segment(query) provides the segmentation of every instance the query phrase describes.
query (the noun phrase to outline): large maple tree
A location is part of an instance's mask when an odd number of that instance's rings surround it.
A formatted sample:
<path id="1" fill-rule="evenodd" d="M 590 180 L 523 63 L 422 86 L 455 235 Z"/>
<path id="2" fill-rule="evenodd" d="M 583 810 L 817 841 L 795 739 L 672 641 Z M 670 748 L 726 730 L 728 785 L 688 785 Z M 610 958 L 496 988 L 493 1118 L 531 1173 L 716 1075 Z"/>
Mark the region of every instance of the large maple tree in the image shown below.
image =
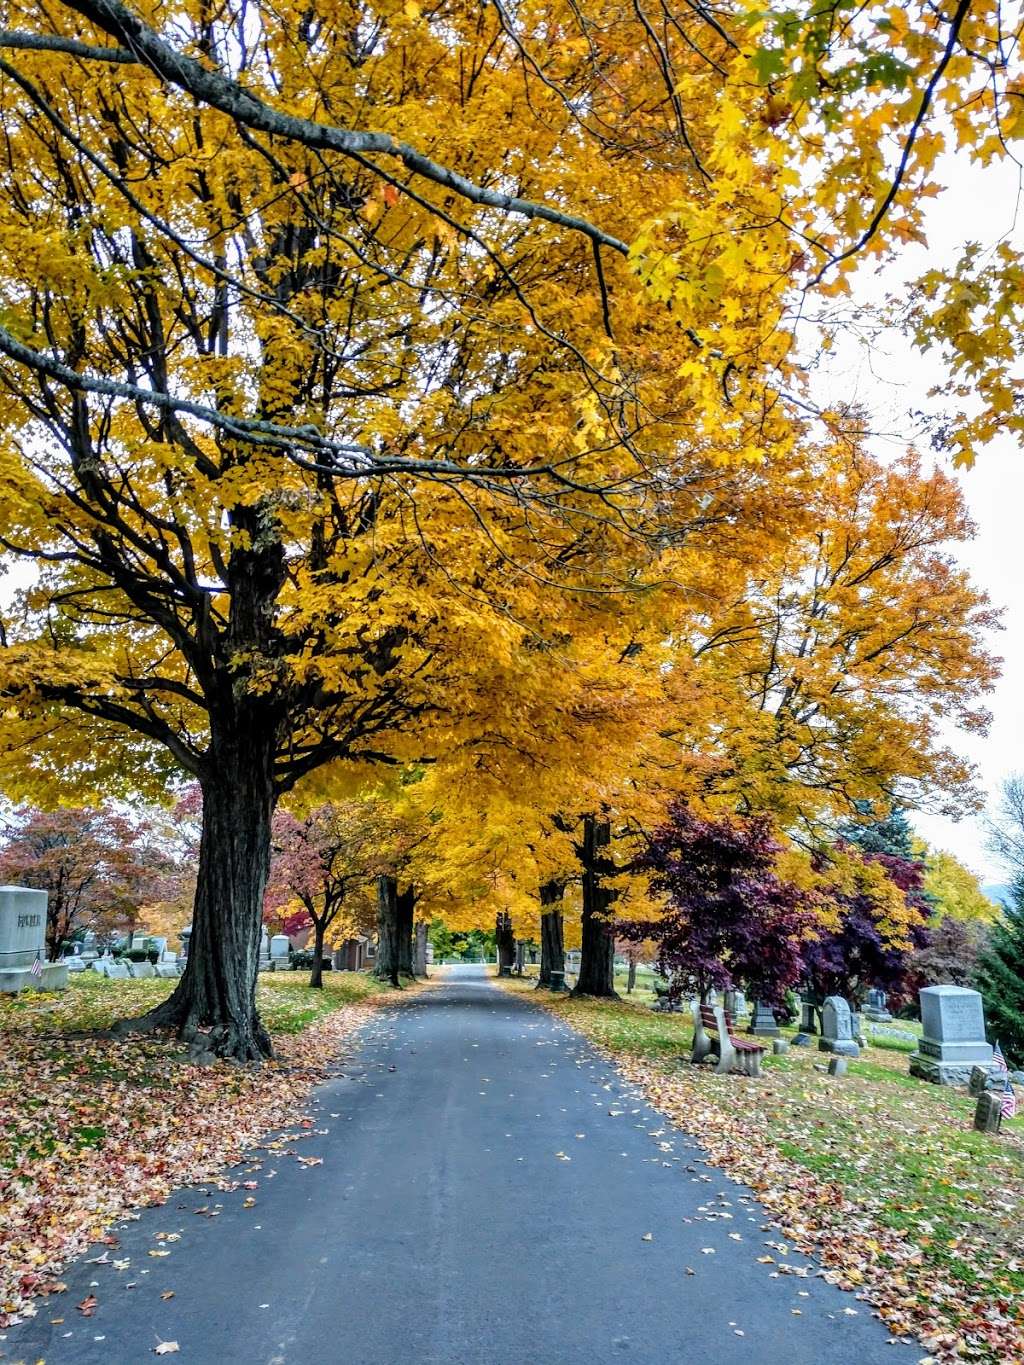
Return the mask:
<path id="1" fill-rule="evenodd" d="M 556 714 L 580 667 L 614 673 L 636 641 L 623 601 L 640 601 L 664 553 L 703 528 L 712 471 L 795 450 L 801 429 L 786 389 L 800 385 L 793 331 L 808 287 L 841 288 L 854 255 L 912 232 L 930 166 L 923 150 L 936 95 L 964 94 L 995 43 L 996 8 L 962 4 L 951 19 L 924 5 L 865 36 L 841 6 L 789 28 L 739 6 L 716 11 L 568 4 L 313 7 L 185 4 L 170 19 L 157 5 L 75 0 L 47 9 L 11 2 L 0 41 L 5 126 L 0 155 L 0 483 L 7 510 L 0 545 L 39 570 L 0 639 L 0 692 L 6 699 L 3 784 L 20 795 L 131 787 L 158 792 L 183 771 L 203 787 L 203 823 L 190 963 L 176 991 L 138 1026 L 174 1028 L 220 1054 L 255 1060 L 271 1050 L 253 1002 L 272 813 L 280 797 L 325 769 L 427 760 L 476 736 L 515 745 L 520 695 Z M 909 105 L 898 87 L 917 81 L 929 98 Z M 880 131 L 903 155 L 880 155 Z"/>

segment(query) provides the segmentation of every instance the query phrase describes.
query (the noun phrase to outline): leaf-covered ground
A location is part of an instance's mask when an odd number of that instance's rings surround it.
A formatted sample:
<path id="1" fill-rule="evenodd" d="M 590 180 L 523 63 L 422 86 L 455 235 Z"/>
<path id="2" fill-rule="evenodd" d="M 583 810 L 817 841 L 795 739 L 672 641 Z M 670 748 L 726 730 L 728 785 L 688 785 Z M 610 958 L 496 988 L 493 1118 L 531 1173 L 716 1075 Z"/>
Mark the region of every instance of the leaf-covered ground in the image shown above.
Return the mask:
<path id="1" fill-rule="evenodd" d="M 0 998 L 0 1329 L 31 1309 L 31 1297 L 59 1289 L 59 1268 L 91 1242 L 104 1238 L 109 1225 L 140 1206 L 162 1203 L 175 1186 L 217 1178 L 267 1131 L 292 1125 L 311 1086 L 337 1059 L 344 1040 L 364 1022 L 376 1004 L 397 997 L 363 974 L 328 973 L 323 992 L 309 990 L 305 973 L 261 975 L 258 991 L 261 1014 L 274 1038 L 278 1061 L 255 1070 L 225 1063 L 203 1068 L 181 1062 L 181 1046 L 155 1038 L 119 1042 L 87 1034 L 151 1006 L 170 991 L 173 980 L 108 981 L 93 973 L 80 973 L 64 993 Z"/>
<path id="2" fill-rule="evenodd" d="M 936 1087 L 910 1077 L 904 1052 L 870 1046 L 843 1078 L 831 1078 L 815 1068 L 825 1063 L 817 1049 L 792 1049 L 783 1057 L 768 1057 L 760 1079 L 718 1075 L 687 1063 L 692 1029 L 684 1015 L 660 1015 L 628 1003 L 576 1001 L 537 992 L 532 996 L 594 1041 L 663 1113 L 707 1148 L 713 1162 L 752 1187 L 777 1220 L 788 1254 L 816 1254 L 834 1282 L 858 1292 L 878 1309 L 895 1335 L 917 1336 L 936 1361 L 1024 1362 L 1024 1116 L 1006 1124 L 1000 1137 L 973 1132 L 974 1103 L 964 1091 Z M 786 1253 L 778 1251 L 770 1273 L 789 1273 Z M 511 981 L 510 989 L 532 991 L 532 985 Z"/>

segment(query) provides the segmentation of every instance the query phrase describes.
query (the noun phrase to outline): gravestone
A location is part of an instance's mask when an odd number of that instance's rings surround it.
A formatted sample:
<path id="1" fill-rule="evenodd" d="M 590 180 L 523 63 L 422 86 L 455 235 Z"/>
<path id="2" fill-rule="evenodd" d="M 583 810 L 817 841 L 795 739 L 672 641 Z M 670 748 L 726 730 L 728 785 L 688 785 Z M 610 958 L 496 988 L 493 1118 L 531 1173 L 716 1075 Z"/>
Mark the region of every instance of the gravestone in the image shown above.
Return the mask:
<path id="1" fill-rule="evenodd" d="M 1002 1089 L 1003 1081 L 1000 1072 L 994 1072 L 983 1066 L 973 1066 L 970 1072 L 968 1086 L 970 1095 L 975 1098 L 985 1091 L 998 1087 Z"/>
<path id="2" fill-rule="evenodd" d="M 157 977 L 167 979 L 176 978 L 181 975 L 181 969 L 176 962 L 160 962 L 154 969 Z"/>
<path id="3" fill-rule="evenodd" d="M 974 1066 L 994 1072 L 993 1048 L 986 1040 L 981 994 L 977 991 L 950 985 L 924 987 L 919 993 L 923 1030 L 917 1051 L 910 1056 L 910 1074 L 939 1085 L 967 1085 Z"/>
<path id="4" fill-rule="evenodd" d="M 872 988 L 867 993 L 865 1006 L 863 1012 L 866 1018 L 880 1022 L 890 1021 L 893 1017 L 887 1008 L 887 992 L 878 988 Z"/>
<path id="5" fill-rule="evenodd" d="M 59 990 L 68 986 L 68 968 L 64 962 L 51 963 L 45 962 L 45 939 L 48 897 L 47 891 L 13 886 L 2 886 L 0 890 L 0 993 L 15 993 L 24 989 Z M 35 974 L 31 969 L 37 961 L 41 964 Z"/>
<path id="6" fill-rule="evenodd" d="M 106 965 L 105 974 L 108 979 L 128 979 L 130 975 L 128 966 L 124 961 L 115 959 L 109 961 Z"/>
<path id="7" fill-rule="evenodd" d="M 773 1039 L 772 1049 L 774 1055 L 783 1055 L 787 1053 L 789 1049 L 789 1042 L 783 1038 Z"/>
<path id="8" fill-rule="evenodd" d="M 143 962 L 135 962 L 129 961 L 127 965 L 130 976 L 134 979 L 148 979 L 153 978 L 156 974 L 156 968 L 147 960 Z"/>
<path id="9" fill-rule="evenodd" d="M 724 1000 L 724 1007 L 732 1016 L 737 1023 L 741 1018 L 745 1018 L 748 1013 L 748 1007 L 744 991 L 737 989 L 725 991 Z"/>
<path id="10" fill-rule="evenodd" d="M 751 1019 L 748 1032 L 754 1035 L 764 1037 L 779 1037 L 781 1033 L 771 1007 L 759 1001 L 755 1001 L 752 1006 Z"/>
<path id="11" fill-rule="evenodd" d="M 288 964 L 290 945 L 290 941 L 287 935 L 279 934 L 273 936 L 270 940 L 270 955 L 272 966 L 278 970 L 286 968 Z"/>
<path id="12" fill-rule="evenodd" d="M 860 1050 L 853 1031 L 853 1017 L 848 1003 L 843 997 L 830 996 L 825 999 L 822 1009 L 822 1034 L 818 1044 L 819 1050 L 825 1051 L 848 1057 L 859 1057 Z"/>
<path id="13" fill-rule="evenodd" d="M 270 937 L 265 924 L 261 929 L 258 966 L 258 971 L 264 971 L 269 970 L 271 965 L 270 942 Z"/>
<path id="14" fill-rule="evenodd" d="M 801 1010 L 800 1031 L 809 1035 L 815 1035 L 817 1032 L 817 1019 L 815 1006 L 811 1002 L 805 1001 L 801 1001 Z"/>
<path id="15" fill-rule="evenodd" d="M 997 1092 L 985 1091 L 978 1096 L 973 1125 L 977 1131 L 991 1133 L 998 1133 L 1001 1127 L 1002 1119 L 1002 1106 L 1001 1097 Z"/>
<path id="16" fill-rule="evenodd" d="M 828 1063 L 828 1074 L 831 1076 L 846 1076 L 848 1067 L 848 1059 L 844 1056 L 833 1056 Z"/>
<path id="17" fill-rule="evenodd" d="M 807 1033 L 799 1032 L 792 1038 L 792 1046 L 797 1047 L 808 1047 L 811 1043 L 811 1038 Z"/>

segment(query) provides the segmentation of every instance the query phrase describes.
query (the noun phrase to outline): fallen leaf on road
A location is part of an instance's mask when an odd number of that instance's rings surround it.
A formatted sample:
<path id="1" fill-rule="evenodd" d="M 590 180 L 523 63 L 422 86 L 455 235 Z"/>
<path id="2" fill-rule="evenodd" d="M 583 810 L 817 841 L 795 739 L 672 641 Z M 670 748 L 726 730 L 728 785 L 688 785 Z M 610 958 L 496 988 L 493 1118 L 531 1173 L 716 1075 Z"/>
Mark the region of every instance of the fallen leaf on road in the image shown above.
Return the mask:
<path id="1" fill-rule="evenodd" d="M 175 1296 L 175 1291 L 167 1290 L 161 1292 L 160 1296 L 161 1300 L 169 1300 Z"/>
<path id="2" fill-rule="evenodd" d="M 160 1355 L 164 1355 L 172 1353 L 178 1353 L 180 1349 L 177 1341 L 161 1341 L 154 1349 L 154 1354 Z"/>
<path id="3" fill-rule="evenodd" d="M 649 1232 L 642 1235 L 642 1240 L 647 1241 L 653 1241 L 653 1234 Z"/>

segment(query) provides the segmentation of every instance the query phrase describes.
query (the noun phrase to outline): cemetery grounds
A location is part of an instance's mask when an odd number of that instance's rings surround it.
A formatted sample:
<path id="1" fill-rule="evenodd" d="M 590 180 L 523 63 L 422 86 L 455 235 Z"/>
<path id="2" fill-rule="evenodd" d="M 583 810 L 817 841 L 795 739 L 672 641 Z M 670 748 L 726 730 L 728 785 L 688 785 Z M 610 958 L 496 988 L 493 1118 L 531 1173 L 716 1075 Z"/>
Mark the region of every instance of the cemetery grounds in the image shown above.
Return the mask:
<path id="1" fill-rule="evenodd" d="M 1024 1116 L 1007 1124 L 998 1138 L 972 1131 L 973 1103 L 964 1091 L 940 1088 L 909 1077 L 906 1058 L 913 1045 L 879 1037 L 840 1079 L 824 1075 L 825 1056 L 812 1047 L 766 1058 L 763 1077 L 721 1076 L 688 1064 L 692 1028 L 685 1014 L 654 1014 L 644 1002 L 575 1001 L 534 991 L 532 980 L 501 982 L 531 996 L 593 1041 L 662 1112 L 707 1148 L 711 1162 L 753 1188 L 776 1222 L 760 1257 L 768 1275 L 807 1276 L 814 1253 L 832 1280 L 864 1298 L 863 1312 L 878 1308 L 895 1336 L 920 1336 L 933 1361 L 1024 1361 Z M 323 993 L 308 991 L 304 972 L 260 976 L 260 1009 L 274 1037 L 279 1061 L 261 1069 L 182 1065 L 179 1045 L 150 1038 L 115 1042 L 98 1034 L 116 1019 L 150 1007 L 175 984 L 162 980 L 108 981 L 87 971 L 59 995 L 22 994 L 0 1000 L 0 1110 L 11 1117 L 0 1134 L 0 1327 L 23 1313 L 48 1312 L 55 1320 L 83 1309 L 61 1298 L 60 1266 L 91 1243 L 106 1243 L 99 1254 L 117 1257 L 109 1225 L 144 1205 L 162 1203 L 178 1185 L 204 1181 L 212 1187 L 209 1216 L 217 1216 L 216 1192 L 246 1184 L 229 1169 L 271 1133 L 273 1160 L 299 1160 L 313 1124 L 302 1108 L 311 1086 L 337 1065 L 348 1037 L 394 994 L 362 973 L 327 973 Z M 630 1123 L 629 1106 L 610 1100 L 609 1112 Z"/>
<path id="2" fill-rule="evenodd" d="M 765 1058 L 761 1078 L 725 1075 L 688 1064 L 693 1029 L 688 1013 L 654 1013 L 644 1001 L 575 1000 L 536 990 L 534 999 L 588 1037 L 667 1116 L 707 1148 L 712 1163 L 752 1188 L 778 1223 L 778 1234 L 767 1233 L 762 1258 L 769 1275 L 808 1275 L 807 1255 L 820 1259 L 829 1278 L 879 1310 L 894 1336 L 917 1335 L 936 1361 L 1024 1362 L 1024 1113 L 1006 1123 L 997 1138 L 972 1130 L 975 1102 L 964 1089 L 936 1086 L 909 1076 L 907 1058 L 915 1045 L 868 1030 L 869 1043 L 842 1078 L 824 1074 L 828 1056 L 812 1046 Z M 513 979 L 500 983 L 516 992 L 534 992 L 534 981 Z M 629 1106 L 610 1102 L 608 1110 L 629 1123 Z M 906 1021 L 893 1021 L 892 1029 L 914 1029 Z"/>

